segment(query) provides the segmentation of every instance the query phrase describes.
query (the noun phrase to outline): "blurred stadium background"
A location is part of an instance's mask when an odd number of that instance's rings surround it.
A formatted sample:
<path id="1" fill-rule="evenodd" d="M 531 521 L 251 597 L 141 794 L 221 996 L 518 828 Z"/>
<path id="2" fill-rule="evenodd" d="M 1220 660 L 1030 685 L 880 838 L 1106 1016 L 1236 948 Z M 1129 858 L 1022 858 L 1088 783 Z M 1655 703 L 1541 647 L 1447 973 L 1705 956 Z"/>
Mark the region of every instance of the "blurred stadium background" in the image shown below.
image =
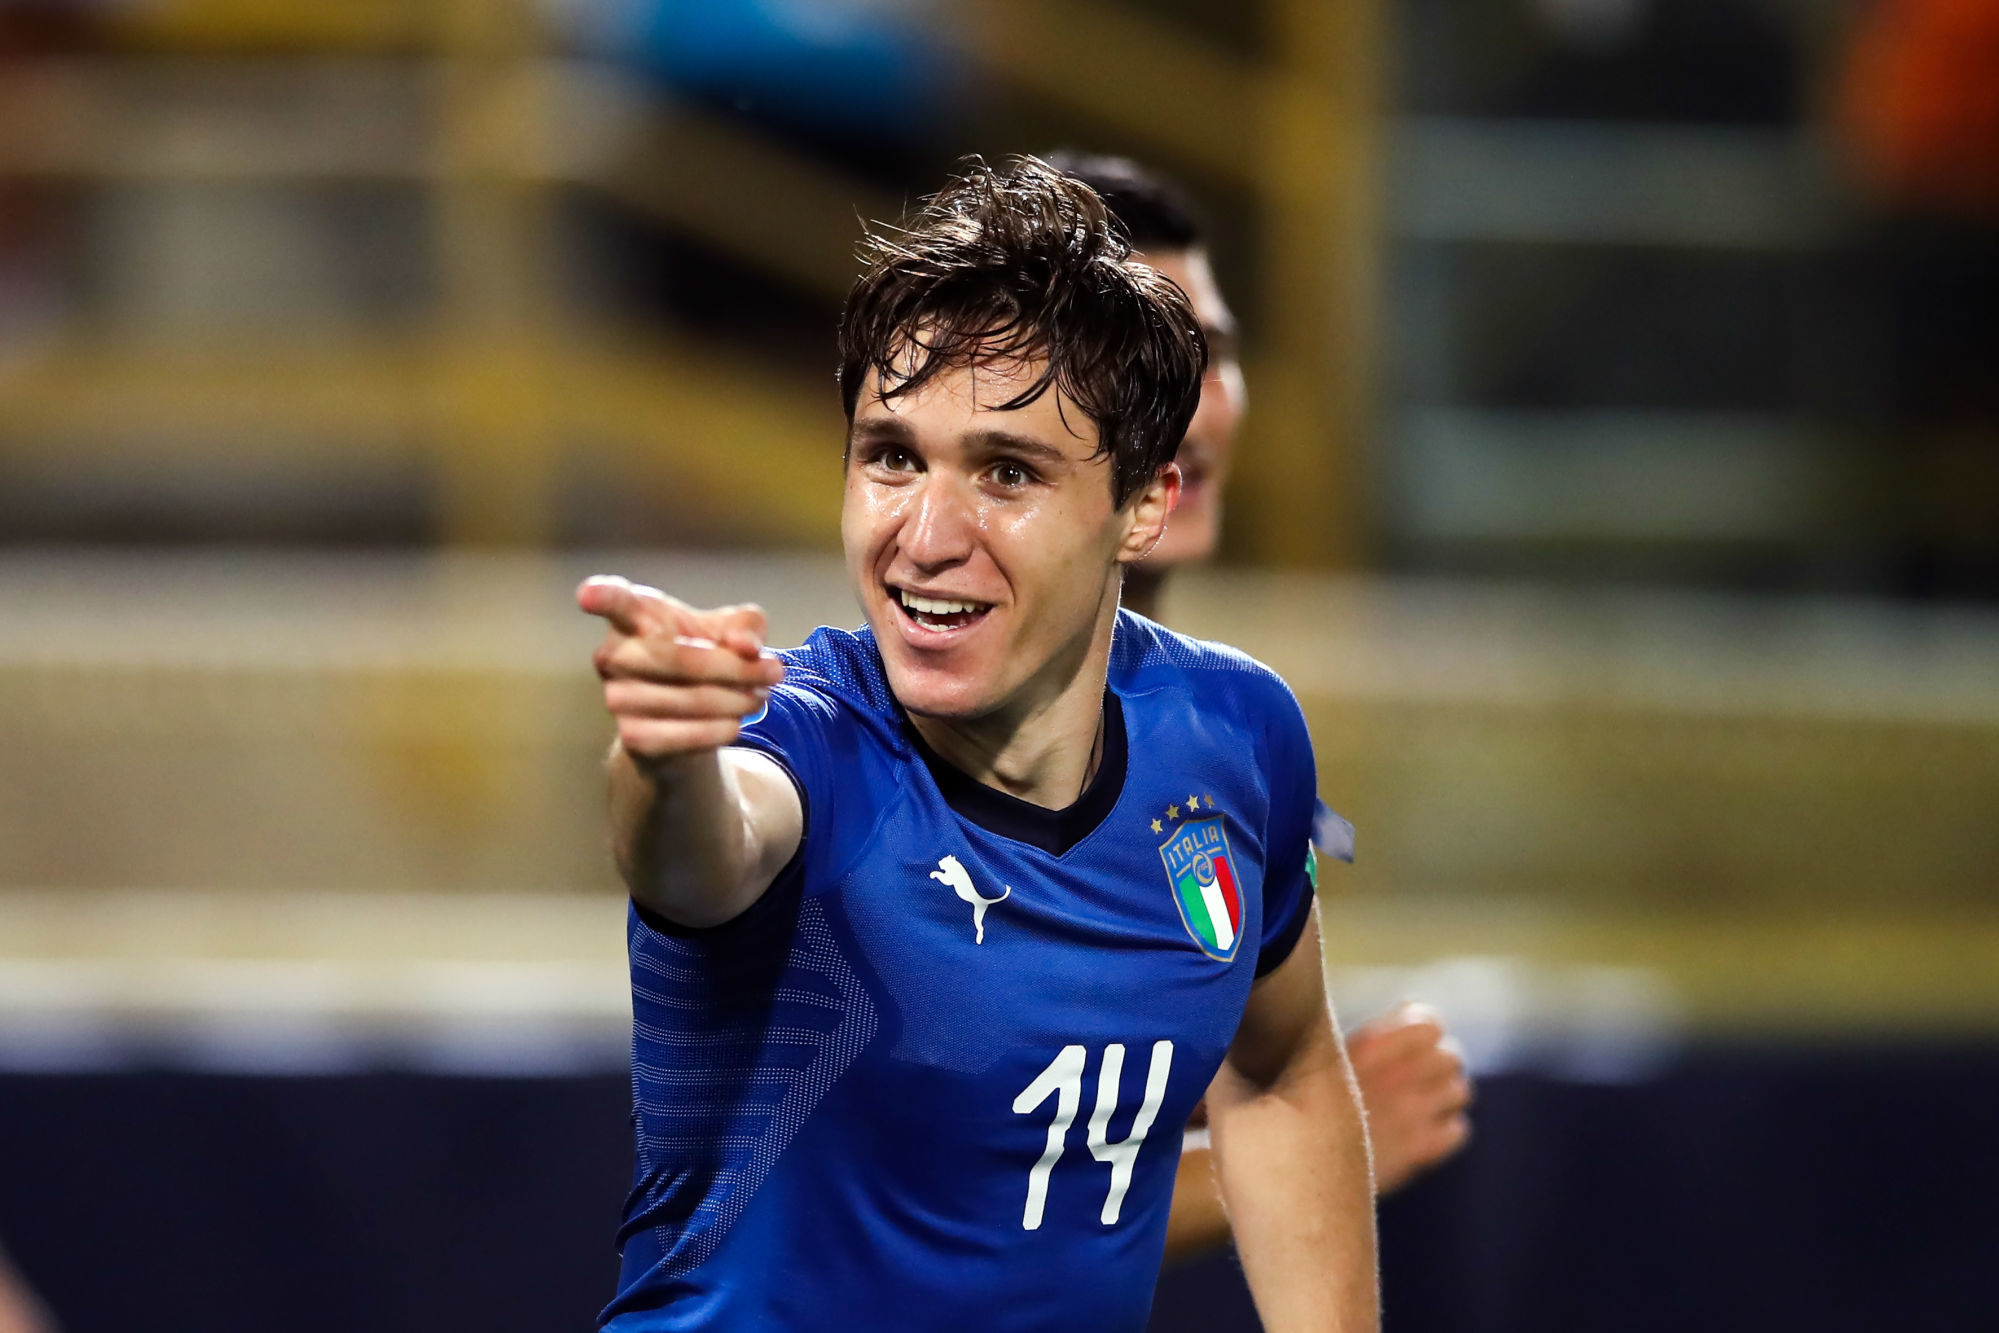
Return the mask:
<path id="1" fill-rule="evenodd" d="M 1456 1331 L 1992 1328 L 1999 1206 L 1999 6 L 1984 0 L 943 0 L 0 0 L 0 1242 L 65 1329 L 580 1329 L 612 1290 L 615 1213 L 629 1168 L 621 904 L 606 854 L 597 763 L 607 736 L 570 587 L 595 569 L 651 578 L 697 601 L 762 600 L 782 643 L 853 615 L 835 555 L 840 432 L 829 339 L 862 218 L 892 218 L 960 155 L 1077 146 L 1128 153 L 1184 178 L 1211 210 L 1220 275 L 1244 321 L 1252 398 L 1222 566 L 1176 586 L 1169 619 L 1260 654 L 1294 682 L 1315 725 L 1324 796 L 1358 824 L 1360 861 L 1324 886 L 1330 967 L 1349 1019 L 1419 994 L 1446 1010 L 1482 1080 L 1473 1147 L 1383 1209 L 1388 1328 Z M 1254 1328 L 1224 1259 L 1168 1275 L 1159 1328 Z"/>

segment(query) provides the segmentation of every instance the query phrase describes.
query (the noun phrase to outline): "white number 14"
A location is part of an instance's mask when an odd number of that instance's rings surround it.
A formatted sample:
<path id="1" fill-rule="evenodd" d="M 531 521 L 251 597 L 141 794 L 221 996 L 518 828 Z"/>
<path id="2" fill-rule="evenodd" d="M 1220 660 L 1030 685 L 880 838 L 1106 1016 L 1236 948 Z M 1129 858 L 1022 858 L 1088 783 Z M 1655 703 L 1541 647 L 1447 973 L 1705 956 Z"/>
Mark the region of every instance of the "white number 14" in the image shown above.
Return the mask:
<path id="1" fill-rule="evenodd" d="M 1110 1187 L 1099 1218 L 1104 1225 L 1116 1224 L 1131 1181 L 1135 1160 L 1162 1103 L 1172 1062 L 1173 1042 L 1163 1039 L 1153 1044 L 1143 1101 L 1129 1135 L 1118 1143 L 1107 1140 L 1107 1131 L 1118 1101 L 1125 1047 L 1117 1042 L 1106 1046 L 1101 1063 L 1095 1107 L 1088 1126 L 1088 1147 L 1093 1157 L 1112 1166 Z M 1030 1171 L 1022 1225 L 1025 1230 L 1039 1229 L 1043 1219 L 1050 1175 L 1065 1146 L 1066 1136 L 1078 1113 L 1087 1052 L 1083 1045 L 1069 1045 L 1015 1098 L 1012 1108 L 1017 1115 L 1033 1112 L 1053 1094 L 1057 1097 L 1056 1113 L 1050 1125 L 1043 1154 Z"/>

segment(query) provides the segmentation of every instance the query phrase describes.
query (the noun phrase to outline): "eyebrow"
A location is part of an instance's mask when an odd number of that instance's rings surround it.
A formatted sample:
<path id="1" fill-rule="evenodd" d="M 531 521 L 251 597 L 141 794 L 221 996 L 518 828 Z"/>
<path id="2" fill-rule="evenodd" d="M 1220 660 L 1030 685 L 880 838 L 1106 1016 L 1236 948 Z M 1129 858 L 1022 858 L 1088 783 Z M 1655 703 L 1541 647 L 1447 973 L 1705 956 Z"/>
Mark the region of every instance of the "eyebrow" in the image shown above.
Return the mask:
<path id="1" fill-rule="evenodd" d="M 914 430 L 901 420 L 893 417 L 875 417 L 862 420 L 856 420 L 850 428 L 849 444 L 863 440 L 873 441 L 892 440 L 900 442 L 909 442 L 914 440 Z"/>
<path id="2" fill-rule="evenodd" d="M 967 445 L 988 454 L 1013 453 L 1050 462 L 1070 462 L 1068 455 L 1058 447 L 1036 438 L 1002 430 L 988 428 L 969 432 L 962 438 Z M 864 442 L 881 442 L 914 443 L 917 433 L 903 420 L 891 417 L 874 417 L 856 421 L 850 431 L 849 445 Z"/>
<path id="3" fill-rule="evenodd" d="M 968 433 L 964 438 L 967 443 L 991 453 L 1008 452 L 1021 454 L 1053 462 L 1068 462 L 1070 457 L 1057 447 L 1035 438 L 998 430 L 987 429 Z"/>

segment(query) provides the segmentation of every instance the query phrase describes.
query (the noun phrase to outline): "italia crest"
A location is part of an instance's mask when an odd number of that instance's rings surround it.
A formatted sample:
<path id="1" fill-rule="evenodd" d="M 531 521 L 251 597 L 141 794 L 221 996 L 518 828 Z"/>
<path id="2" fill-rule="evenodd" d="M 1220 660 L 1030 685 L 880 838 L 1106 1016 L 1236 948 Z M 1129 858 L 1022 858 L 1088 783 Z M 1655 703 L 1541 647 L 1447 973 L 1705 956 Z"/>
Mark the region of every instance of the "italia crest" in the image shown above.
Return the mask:
<path id="1" fill-rule="evenodd" d="M 1225 835 L 1223 818 L 1219 815 L 1183 822 L 1159 848 L 1185 927 L 1208 956 L 1227 962 L 1234 957 L 1242 932 L 1243 911 L 1242 898 Z"/>

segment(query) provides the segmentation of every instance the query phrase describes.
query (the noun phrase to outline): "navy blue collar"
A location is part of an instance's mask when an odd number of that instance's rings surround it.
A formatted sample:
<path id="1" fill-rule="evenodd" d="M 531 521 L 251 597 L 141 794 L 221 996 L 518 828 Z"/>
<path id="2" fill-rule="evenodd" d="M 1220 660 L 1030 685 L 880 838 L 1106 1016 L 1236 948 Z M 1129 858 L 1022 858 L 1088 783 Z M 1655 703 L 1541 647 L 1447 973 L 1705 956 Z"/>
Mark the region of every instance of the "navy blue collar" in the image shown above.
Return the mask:
<path id="1" fill-rule="evenodd" d="M 904 717 L 905 730 L 950 807 L 963 818 L 994 834 L 1061 856 L 1093 832 L 1115 808 L 1124 786 L 1128 760 L 1128 745 L 1122 705 L 1115 691 L 1105 690 L 1103 747 L 1096 773 L 1075 802 L 1059 811 L 1036 805 L 979 782 L 936 754 Z"/>

